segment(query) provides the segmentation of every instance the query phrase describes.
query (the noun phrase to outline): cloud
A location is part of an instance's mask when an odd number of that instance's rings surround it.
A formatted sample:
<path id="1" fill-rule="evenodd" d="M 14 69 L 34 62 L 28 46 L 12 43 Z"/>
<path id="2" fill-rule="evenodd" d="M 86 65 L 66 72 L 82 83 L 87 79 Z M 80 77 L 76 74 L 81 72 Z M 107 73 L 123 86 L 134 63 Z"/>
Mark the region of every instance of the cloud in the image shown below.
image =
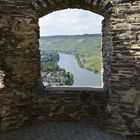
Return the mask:
<path id="1" fill-rule="evenodd" d="M 101 33 L 101 22 L 103 19 L 103 17 L 99 15 L 93 13 L 89 11 L 82 10 L 76 9 L 66 9 L 68 10 L 63 10 L 55 12 L 52 13 L 45 16 L 41 18 L 40 18 L 39 22 L 40 30 L 40 35 L 42 36 L 59 35 L 67 35 L 82 34 L 89 33 L 87 34 L 97 33 Z"/>

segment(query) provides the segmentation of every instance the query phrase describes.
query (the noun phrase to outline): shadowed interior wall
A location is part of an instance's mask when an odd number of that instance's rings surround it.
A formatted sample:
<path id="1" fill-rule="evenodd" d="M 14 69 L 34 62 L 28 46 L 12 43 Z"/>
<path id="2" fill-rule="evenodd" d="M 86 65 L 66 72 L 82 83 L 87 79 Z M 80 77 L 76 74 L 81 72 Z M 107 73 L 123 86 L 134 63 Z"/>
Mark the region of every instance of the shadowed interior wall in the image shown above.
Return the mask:
<path id="1" fill-rule="evenodd" d="M 101 104 L 106 107 L 108 112 L 105 116 L 109 114 L 107 128 L 117 133 L 128 134 L 140 134 L 140 58 L 140 0 L 75 0 L 77 1 L 69 0 L 30 0 L 26 1 L 22 0 L 0 0 L 0 129 L 3 130 L 21 127 L 21 126 L 26 125 L 41 119 L 47 119 L 43 116 L 47 116 L 50 114 L 57 120 L 60 116 L 58 115 L 67 115 L 71 107 L 82 105 L 73 119 L 74 121 L 78 116 L 79 112 L 82 112 L 82 119 L 88 120 L 89 115 L 85 108 L 93 110 L 93 115 L 95 111 L 105 113 L 105 109 L 99 107 Z M 102 43 L 103 65 L 103 74 L 104 90 L 98 89 L 102 92 L 105 91 L 109 99 L 102 102 L 99 106 L 93 103 L 96 99 L 100 101 L 100 97 L 104 94 L 99 94 L 94 97 L 95 90 L 91 96 L 89 93 L 86 101 L 82 100 L 81 93 L 86 92 L 84 89 L 78 96 L 69 98 L 64 97 L 68 93 L 63 90 L 60 92 L 55 91 L 52 97 L 46 95 L 51 91 L 44 90 L 40 76 L 40 63 L 39 40 L 39 32 L 38 19 L 43 16 L 53 11 L 67 8 L 79 8 L 92 11 L 105 17 L 103 24 L 102 33 L 103 39 Z M 36 114 L 43 104 L 47 105 L 48 102 L 48 111 L 44 108 L 40 114 L 40 116 Z M 56 105 L 53 111 L 53 116 L 49 104 L 53 106 Z M 91 115 L 93 118 L 98 116 Z M 59 102 L 61 103 L 59 107 Z M 98 117 L 99 121 L 100 117 Z"/>

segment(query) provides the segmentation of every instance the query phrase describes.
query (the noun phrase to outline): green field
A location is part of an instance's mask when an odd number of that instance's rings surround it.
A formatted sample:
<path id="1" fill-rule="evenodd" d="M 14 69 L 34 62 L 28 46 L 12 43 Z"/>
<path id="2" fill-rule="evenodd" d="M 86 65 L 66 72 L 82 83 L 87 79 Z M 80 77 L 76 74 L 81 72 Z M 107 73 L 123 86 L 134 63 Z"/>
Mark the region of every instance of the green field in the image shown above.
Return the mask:
<path id="1" fill-rule="evenodd" d="M 46 51 L 51 52 L 49 51 L 58 52 L 63 52 L 68 54 L 72 54 L 76 56 L 77 59 L 80 66 L 95 72 L 99 72 L 101 69 L 101 63 L 102 59 L 101 54 L 101 35 L 99 34 L 95 34 L 91 35 L 86 34 L 84 35 L 63 36 L 57 36 L 41 37 L 40 40 L 40 47 L 41 51 Z"/>

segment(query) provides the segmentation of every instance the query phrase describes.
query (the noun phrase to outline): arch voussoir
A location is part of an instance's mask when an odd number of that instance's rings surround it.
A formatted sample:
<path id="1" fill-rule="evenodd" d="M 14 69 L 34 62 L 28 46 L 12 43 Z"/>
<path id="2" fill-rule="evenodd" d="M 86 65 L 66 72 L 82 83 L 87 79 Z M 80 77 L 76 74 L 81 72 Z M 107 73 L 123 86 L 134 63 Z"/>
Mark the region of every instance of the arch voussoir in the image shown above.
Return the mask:
<path id="1" fill-rule="evenodd" d="M 54 7 L 60 6 L 59 7 L 60 10 L 62 5 L 62 9 L 67 8 L 76 8 L 75 5 L 78 7 L 81 7 L 81 5 L 86 5 L 88 6 L 84 6 L 85 11 L 86 10 L 90 10 L 94 12 L 94 13 L 101 14 L 99 15 L 106 16 L 109 12 L 110 14 L 111 8 L 112 10 L 113 5 L 111 1 L 112 0 L 85 0 L 81 1 L 81 2 L 77 0 L 78 1 L 64 0 L 66 1 L 58 0 L 33 0 L 32 3 L 32 5 L 37 12 L 38 14 L 39 12 L 37 11 L 40 11 L 44 10 L 44 15 L 46 14 L 45 12 L 46 10 L 49 14 L 49 7 L 53 6 Z M 43 16 L 42 12 L 41 12 L 41 16 Z M 74 6 L 71 6 L 72 5 Z M 56 9 L 57 11 L 57 8 Z M 51 13 L 51 10 L 50 11 Z"/>

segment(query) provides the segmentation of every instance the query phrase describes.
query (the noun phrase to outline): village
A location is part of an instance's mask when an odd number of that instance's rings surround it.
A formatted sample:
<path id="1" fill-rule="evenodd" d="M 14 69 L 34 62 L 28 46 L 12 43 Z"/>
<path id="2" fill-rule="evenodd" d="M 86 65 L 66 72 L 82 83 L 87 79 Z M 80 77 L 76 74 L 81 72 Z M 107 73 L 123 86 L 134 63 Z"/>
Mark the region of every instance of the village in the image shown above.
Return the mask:
<path id="1" fill-rule="evenodd" d="M 44 52 L 42 56 L 41 75 L 44 86 L 54 86 L 52 87 L 59 86 L 68 86 L 73 85 L 74 79 L 73 81 L 73 76 L 70 72 L 66 72 L 65 69 L 60 68 L 58 64 L 57 63 L 59 60 L 59 55 L 56 53 L 48 53 Z"/>
<path id="2" fill-rule="evenodd" d="M 62 71 L 54 71 L 56 72 L 42 73 L 42 77 L 44 86 L 65 86 L 66 85 L 66 81 L 68 81 L 68 77 L 66 77 L 65 73 Z"/>

